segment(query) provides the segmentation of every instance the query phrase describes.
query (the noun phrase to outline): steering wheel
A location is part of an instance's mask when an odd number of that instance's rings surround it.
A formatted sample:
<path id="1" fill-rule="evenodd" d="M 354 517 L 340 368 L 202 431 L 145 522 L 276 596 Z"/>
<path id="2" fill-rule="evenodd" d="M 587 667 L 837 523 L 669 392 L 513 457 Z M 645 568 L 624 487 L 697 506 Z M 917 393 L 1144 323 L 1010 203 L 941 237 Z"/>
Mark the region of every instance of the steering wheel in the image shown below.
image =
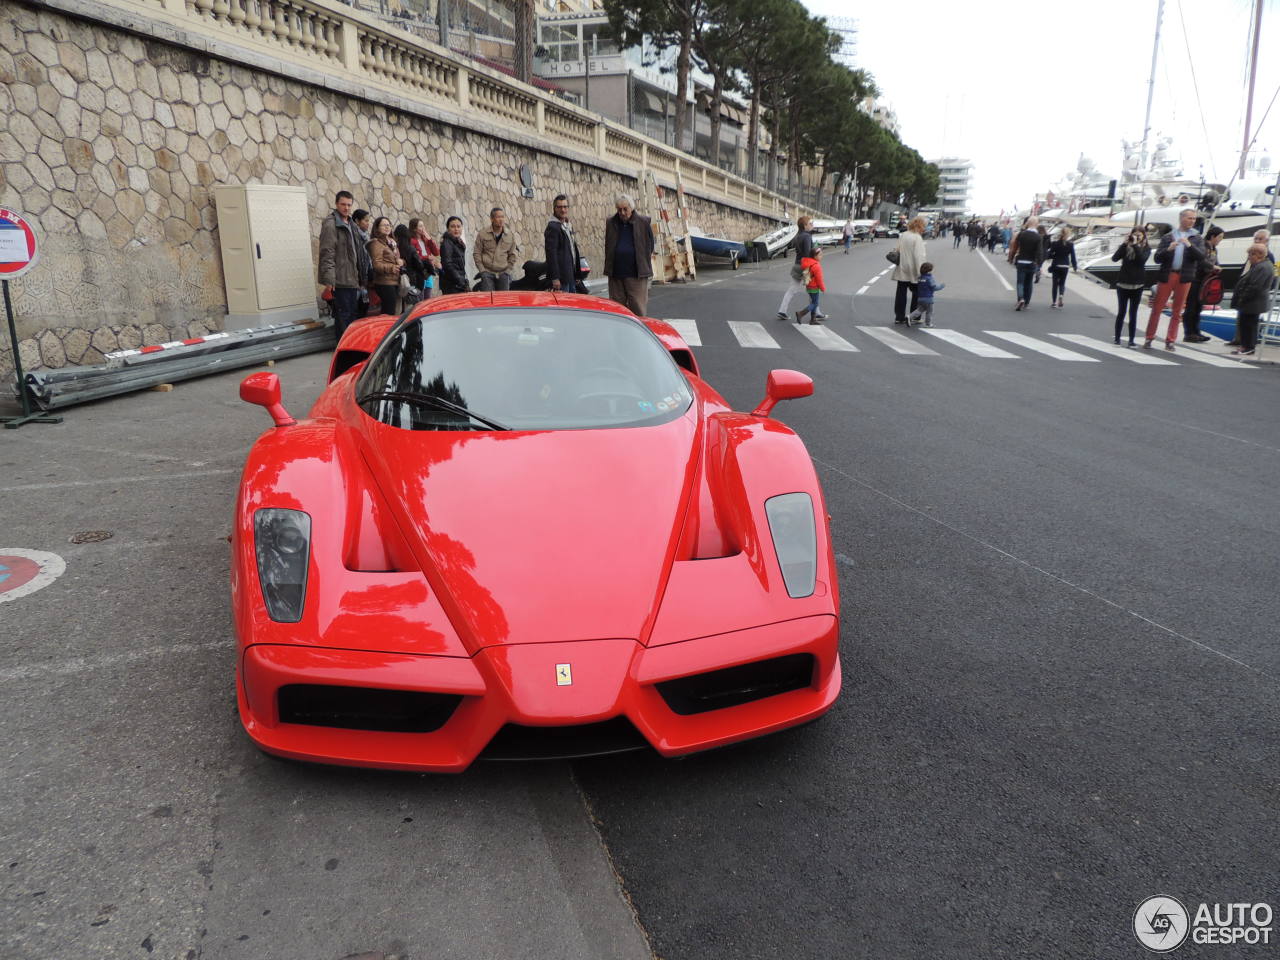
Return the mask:
<path id="1" fill-rule="evenodd" d="M 645 396 L 639 393 L 629 375 L 616 367 L 601 366 L 592 369 L 583 376 L 582 381 L 584 389 L 575 397 L 575 403 L 603 400 L 607 400 L 610 416 L 619 415 L 618 402 L 642 403 L 646 400 Z"/>

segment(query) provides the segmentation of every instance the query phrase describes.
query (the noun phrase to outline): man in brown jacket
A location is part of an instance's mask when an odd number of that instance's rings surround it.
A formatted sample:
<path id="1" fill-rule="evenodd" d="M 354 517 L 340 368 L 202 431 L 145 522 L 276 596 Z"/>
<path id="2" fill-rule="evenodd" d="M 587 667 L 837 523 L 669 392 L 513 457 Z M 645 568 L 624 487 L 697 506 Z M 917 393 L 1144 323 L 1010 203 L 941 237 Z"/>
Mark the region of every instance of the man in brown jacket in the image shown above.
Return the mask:
<path id="1" fill-rule="evenodd" d="M 607 219 L 605 229 L 605 254 L 603 271 L 608 278 L 609 297 L 639 316 L 645 316 L 650 281 L 652 274 L 651 258 L 654 248 L 653 234 L 650 219 L 635 212 L 632 197 L 620 193 L 615 199 L 616 214 Z"/>
<path id="2" fill-rule="evenodd" d="M 330 300 L 330 310 L 334 319 L 335 332 L 339 338 L 356 316 L 356 304 L 363 279 L 360 275 L 361 259 L 358 252 L 357 230 L 351 216 L 355 198 L 349 191 L 341 190 L 336 194 L 334 210 L 322 222 L 319 241 L 318 264 L 319 281 Z"/>
<path id="3" fill-rule="evenodd" d="M 515 236 L 505 225 L 505 213 L 501 207 L 494 207 L 490 215 L 490 229 L 479 231 L 473 247 L 473 259 L 479 274 L 480 284 L 478 289 L 484 291 L 509 290 L 519 251 Z"/>

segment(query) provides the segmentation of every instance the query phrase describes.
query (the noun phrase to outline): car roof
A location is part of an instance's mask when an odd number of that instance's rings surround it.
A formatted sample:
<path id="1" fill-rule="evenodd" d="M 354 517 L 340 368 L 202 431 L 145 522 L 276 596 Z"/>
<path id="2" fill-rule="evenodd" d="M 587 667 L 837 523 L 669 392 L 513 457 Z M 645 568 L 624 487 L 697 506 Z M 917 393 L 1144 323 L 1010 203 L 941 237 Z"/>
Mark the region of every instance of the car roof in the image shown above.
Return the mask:
<path id="1" fill-rule="evenodd" d="M 493 292 L 479 292 L 442 296 L 423 301 L 416 306 L 409 315 L 410 320 L 437 313 L 475 308 L 505 307 L 510 308 L 530 308 L 565 307 L 617 314 L 639 320 L 633 313 L 613 300 L 597 296 L 548 291 L 497 291 Z"/>

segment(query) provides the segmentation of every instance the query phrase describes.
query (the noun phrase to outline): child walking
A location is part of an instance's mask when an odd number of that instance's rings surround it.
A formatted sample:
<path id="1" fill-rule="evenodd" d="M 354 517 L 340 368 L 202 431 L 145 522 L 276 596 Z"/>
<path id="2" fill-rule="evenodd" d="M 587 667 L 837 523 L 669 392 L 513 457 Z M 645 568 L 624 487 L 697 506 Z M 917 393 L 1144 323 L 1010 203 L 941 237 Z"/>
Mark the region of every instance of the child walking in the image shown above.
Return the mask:
<path id="1" fill-rule="evenodd" d="M 935 292 L 944 288 L 945 284 L 936 281 L 933 276 L 933 264 L 926 262 L 921 265 L 921 273 L 918 285 L 918 299 L 916 309 L 912 311 L 908 318 L 908 325 L 919 323 L 923 318 L 923 326 L 932 327 L 932 322 Z"/>
<path id="2" fill-rule="evenodd" d="M 811 256 L 801 259 L 800 265 L 808 278 L 804 286 L 810 298 L 809 305 L 795 314 L 797 324 L 802 323 L 806 313 L 810 315 L 810 325 L 823 323 L 819 308 L 820 294 L 826 291 L 820 261 L 822 248 L 815 245 Z"/>

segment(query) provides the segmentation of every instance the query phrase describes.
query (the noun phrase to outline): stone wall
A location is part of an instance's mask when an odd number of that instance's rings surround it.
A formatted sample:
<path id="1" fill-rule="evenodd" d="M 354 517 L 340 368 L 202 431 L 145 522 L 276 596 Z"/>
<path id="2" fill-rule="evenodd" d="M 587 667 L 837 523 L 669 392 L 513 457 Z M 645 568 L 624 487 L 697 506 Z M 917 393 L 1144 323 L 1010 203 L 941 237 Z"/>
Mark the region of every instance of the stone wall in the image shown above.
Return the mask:
<path id="1" fill-rule="evenodd" d="M 609 169 L 446 123 L 46 9 L 10 2 L 0 4 L 0 204 L 26 215 L 42 237 L 38 267 L 11 284 L 24 367 L 100 362 L 105 351 L 192 336 L 220 327 L 226 310 L 212 187 L 220 182 L 305 185 L 318 226 L 338 189 L 352 189 L 358 205 L 400 223 L 418 215 L 439 232 L 449 214 L 462 215 L 470 238 L 495 204 L 504 206 L 526 253 L 535 257 L 554 194 L 563 191 L 573 198 L 573 217 L 597 272 L 602 259 L 603 224 L 617 191 L 637 192 L 635 179 Z M 769 230 L 775 221 L 722 204 L 691 197 L 691 221 L 708 232 L 744 238 Z M 519 169 L 524 163 L 533 168 L 536 197 L 520 197 Z M 0 376 L 12 374 L 11 350 L 6 339 L 0 346 Z"/>

